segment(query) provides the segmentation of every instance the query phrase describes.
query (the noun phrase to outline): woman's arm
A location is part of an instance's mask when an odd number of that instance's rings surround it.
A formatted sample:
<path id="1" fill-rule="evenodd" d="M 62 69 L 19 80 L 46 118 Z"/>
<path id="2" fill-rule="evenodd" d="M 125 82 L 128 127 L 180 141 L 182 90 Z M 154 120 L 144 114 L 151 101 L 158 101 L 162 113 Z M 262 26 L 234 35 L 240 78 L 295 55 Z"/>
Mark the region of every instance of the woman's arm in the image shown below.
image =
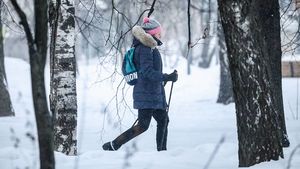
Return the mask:
<path id="1" fill-rule="evenodd" d="M 142 51 L 141 49 L 140 52 L 140 68 L 139 72 L 141 77 L 147 79 L 151 80 L 152 81 L 159 81 L 159 82 L 163 81 L 163 76 L 162 72 L 155 70 L 153 66 L 154 65 L 153 52 L 151 48 L 147 47 L 143 47 Z"/>

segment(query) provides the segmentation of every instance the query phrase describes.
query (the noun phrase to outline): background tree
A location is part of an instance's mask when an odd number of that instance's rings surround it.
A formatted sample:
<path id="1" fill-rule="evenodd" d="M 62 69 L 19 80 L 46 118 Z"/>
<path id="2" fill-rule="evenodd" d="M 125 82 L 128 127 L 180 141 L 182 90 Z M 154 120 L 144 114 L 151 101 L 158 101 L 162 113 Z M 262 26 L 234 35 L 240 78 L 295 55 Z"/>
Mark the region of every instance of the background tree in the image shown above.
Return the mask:
<path id="1" fill-rule="evenodd" d="M 8 91 L 8 87 L 7 82 L 5 68 L 4 59 L 5 55 L 4 52 L 4 48 L 3 44 L 4 36 L 2 26 L 2 15 L 3 1 L 1 0 L 0 3 L 0 117 L 3 116 L 14 116 L 14 112 L 11 101 L 10 96 Z"/>
<path id="2" fill-rule="evenodd" d="M 193 54 L 192 53 L 192 49 L 191 34 L 191 16 L 190 12 L 191 6 L 191 0 L 187 0 L 188 4 L 187 2 L 187 12 L 188 28 L 188 38 L 187 49 L 188 47 L 187 54 L 187 73 L 188 75 L 191 74 L 191 67 Z"/>
<path id="3" fill-rule="evenodd" d="M 62 152 L 68 155 L 77 155 L 77 130 L 76 132 L 77 124 L 77 104 L 76 81 L 76 70 L 75 47 L 75 21 L 74 17 L 75 13 L 74 2 L 73 0 L 59 0 L 51 3 L 50 14 L 50 24 L 52 29 L 51 36 L 50 63 L 50 67 L 51 71 L 50 75 L 51 79 L 50 86 L 50 108 L 54 117 L 54 146 L 56 151 Z"/>
<path id="4" fill-rule="evenodd" d="M 265 161 L 276 160 L 283 156 L 283 142 L 284 133 L 282 123 L 283 117 L 279 114 L 283 113 L 280 108 L 282 103 L 282 98 L 278 97 L 279 92 L 274 91 L 279 89 L 278 80 L 282 75 L 278 73 L 278 69 L 272 70 L 275 66 L 281 68 L 277 58 L 281 56 L 280 25 L 279 5 L 278 1 L 265 0 L 267 1 L 253 0 L 234 1 L 230 0 L 226 1 L 218 0 L 219 8 L 222 24 L 224 30 L 232 79 L 236 110 L 238 132 L 239 148 L 239 167 L 246 167 Z M 270 50 L 275 50 L 279 53 L 275 54 Z"/>
<path id="5" fill-rule="evenodd" d="M 23 26 L 27 39 L 30 59 L 31 79 L 34 108 L 37 125 L 37 130 L 39 143 L 40 165 L 41 169 L 55 169 L 55 164 L 53 148 L 53 139 L 52 130 L 53 130 L 51 118 L 48 108 L 45 89 L 44 78 L 44 71 L 47 53 L 47 47 L 48 25 L 47 20 L 48 22 L 47 12 L 48 8 L 47 1 L 43 1 L 37 0 L 34 1 L 35 25 L 35 38 L 32 34 L 25 14 L 15 0 L 11 0 L 11 2 L 19 16 L 20 20 L 20 24 Z"/>
<path id="6" fill-rule="evenodd" d="M 207 37 L 203 38 L 203 42 L 201 45 L 202 48 L 200 57 L 201 59 L 201 60 L 198 64 L 198 66 L 203 68 L 207 68 L 209 67 L 212 60 L 214 54 L 217 54 L 213 51 L 211 52 L 209 51 L 212 40 L 212 37 L 209 37 L 210 33 L 211 35 L 212 27 L 211 29 L 212 21 L 212 15 L 213 9 L 212 11 L 213 5 L 211 1 L 212 0 L 203 0 L 202 3 L 203 9 L 207 9 L 202 11 L 201 15 L 203 19 L 202 21 L 201 19 L 202 24 L 202 28 L 201 26 L 200 29 L 204 29 L 205 34 L 206 32 Z"/>
<path id="7" fill-rule="evenodd" d="M 220 68 L 220 82 L 219 93 L 217 103 L 221 103 L 226 105 L 235 101 L 233 95 L 231 77 L 229 67 L 228 57 L 227 56 L 227 52 L 224 34 L 223 29 L 221 24 L 219 24 L 218 27 L 218 36 L 219 40 L 218 42 L 219 46 L 219 50 Z"/>

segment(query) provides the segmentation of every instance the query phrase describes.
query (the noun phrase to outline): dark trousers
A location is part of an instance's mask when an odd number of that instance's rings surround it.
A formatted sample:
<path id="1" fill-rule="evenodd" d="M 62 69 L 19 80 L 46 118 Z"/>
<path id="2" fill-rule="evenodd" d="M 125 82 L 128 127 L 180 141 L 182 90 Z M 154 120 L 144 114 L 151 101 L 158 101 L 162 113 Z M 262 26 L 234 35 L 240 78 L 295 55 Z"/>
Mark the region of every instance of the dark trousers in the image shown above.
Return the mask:
<path id="1" fill-rule="evenodd" d="M 166 110 L 146 109 L 139 109 L 138 112 L 138 123 L 134 126 L 129 129 L 116 138 L 113 142 L 117 149 L 130 140 L 135 137 L 146 131 L 149 127 L 151 121 L 152 115 L 155 120 L 156 120 L 157 124 L 156 141 L 157 147 L 157 151 L 166 150 L 167 139 L 167 135 L 168 131 L 167 129 L 169 121 L 169 118 L 167 113 Z"/>

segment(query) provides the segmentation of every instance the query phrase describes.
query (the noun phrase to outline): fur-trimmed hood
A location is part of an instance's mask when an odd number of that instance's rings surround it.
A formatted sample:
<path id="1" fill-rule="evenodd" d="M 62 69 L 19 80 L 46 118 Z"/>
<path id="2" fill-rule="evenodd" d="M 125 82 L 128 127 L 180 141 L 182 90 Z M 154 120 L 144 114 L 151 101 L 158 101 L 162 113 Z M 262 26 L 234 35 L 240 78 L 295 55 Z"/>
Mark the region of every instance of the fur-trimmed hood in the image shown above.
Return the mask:
<path id="1" fill-rule="evenodd" d="M 134 37 L 144 45 L 151 48 L 155 48 L 158 44 L 156 40 L 149 34 L 144 31 L 144 29 L 140 26 L 134 26 L 132 29 L 132 33 Z"/>

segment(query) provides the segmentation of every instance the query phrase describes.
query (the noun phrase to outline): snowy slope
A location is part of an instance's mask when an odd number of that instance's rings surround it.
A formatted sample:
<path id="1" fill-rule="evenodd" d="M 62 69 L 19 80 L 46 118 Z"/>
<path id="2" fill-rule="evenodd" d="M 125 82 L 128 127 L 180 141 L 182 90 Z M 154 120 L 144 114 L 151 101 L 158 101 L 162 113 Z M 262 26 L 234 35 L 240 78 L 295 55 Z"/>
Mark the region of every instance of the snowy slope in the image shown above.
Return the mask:
<path id="1" fill-rule="evenodd" d="M 185 62 L 181 61 L 177 69 L 180 75 L 179 80 L 174 86 L 170 110 L 170 118 L 168 144 L 168 152 L 157 152 L 155 142 L 156 123 L 153 119 L 149 130 L 124 146 L 118 152 L 106 152 L 101 149 L 103 143 L 112 139 L 132 125 L 136 118 L 136 110 L 131 111 L 122 104 L 117 109 L 114 97 L 120 80 L 120 75 L 113 76 L 113 80 L 100 81 L 111 75 L 107 69 L 100 69 L 98 60 L 91 60 L 88 66 L 84 61 L 79 62 L 78 93 L 78 105 L 79 117 L 78 121 L 79 157 L 69 157 L 56 152 L 56 165 L 58 169 L 72 169 L 76 168 L 93 169 L 99 168 L 108 169 L 126 168 L 137 169 L 198 169 L 204 167 L 221 138 L 226 137 L 208 168 L 215 169 L 236 169 L 238 164 L 236 122 L 234 104 L 226 106 L 215 103 L 218 94 L 219 74 L 219 68 L 215 66 L 207 70 L 203 69 L 193 68 L 190 76 L 185 75 Z M 0 169 L 28 168 L 33 169 L 38 168 L 38 150 L 36 140 L 36 129 L 34 118 L 31 94 L 29 65 L 22 60 L 7 58 L 6 65 L 9 88 L 16 113 L 16 117 L 0 118 Z M 287 167 L 289 157 L 292 151 L 300 142 L 300 122 L 295 117 L 297 106 L 297 99 L 296 86 L 300 86 L 298 79 L 283 79 L 283 86 L 286 121 L 291 144 L 290 148 L 284 149 L 285 159 L 277 161 L 267 162 L 249 168 L 252 169 L 283 169 Z M 121 90 L 117 93 L 117 102 L 122 101 L 122 95 L 124 94 L 129 107 L 132 107 L 131 87 L 122 85 L 118 88 Z M 300 169 L 300 148 L 294 156 L 291 168 Z M 28 133 L 34 136 L 34 141 L 27 136 Z M 170 91 L 170 84 L 167 84 L 166 93 Z M 49 75 L 47 74 L 46 84 L 49 84 Z M 166 73 L 173 70 L 165 70 Z"/>

